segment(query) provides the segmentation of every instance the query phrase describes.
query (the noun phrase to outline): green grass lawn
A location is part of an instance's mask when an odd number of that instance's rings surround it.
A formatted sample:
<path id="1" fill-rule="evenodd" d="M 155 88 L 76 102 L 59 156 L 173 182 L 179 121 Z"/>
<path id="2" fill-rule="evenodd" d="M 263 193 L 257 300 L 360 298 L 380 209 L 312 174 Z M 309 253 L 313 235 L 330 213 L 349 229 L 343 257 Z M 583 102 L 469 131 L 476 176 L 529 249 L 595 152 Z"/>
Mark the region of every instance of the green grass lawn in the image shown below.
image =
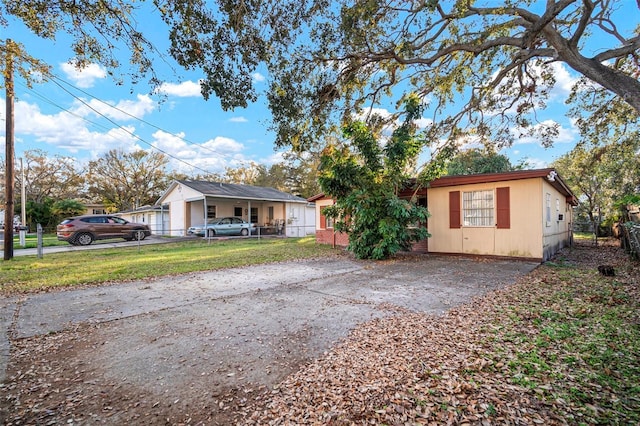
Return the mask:
<path id="1" fill-rule="evenodd" d="M 211 243 L 201 239 L 171 243 L 145 245 L 138 247 L 111 248 L 47 254 L 41 260 L 34 256 L 18 256 L 9 261 L 0 262 L 0 294 L 4 295 L 27 292 L 45 291 L 56 288 L 119 281 L 123 281 L 201 271 L 331 255 L 340 252 L 330 246 L 316 244 L 314 237 L 259 240 L 253 239 L 218 240 Z"/>
<path id="2" fill-rule="evenodd" d="M 425 415 L 424 407 L 429 406 L 432 419 L 460 419 L 465 415 L 474 415 L 489 422 L 506 423 L 541 414 L 545 419 L 560 418 L 570 424 L 640 424 L 640 329 L 638 321 L 640 297 L 638 264 L 631 261 L 616 247 L 596 247 L 584 242 L 568 252 L 569 258 L 560 257 L 537 268 L 516 284 L 458 308 L 454 317 L 443 316 L 442 328 L 432 328 L 435 318 L 413 323 L 406 319 L 401 321 L 410 328 L 427 327 L 429 342 L 418 351 L 409 351 L 406 362 L 395 363 L 402 372 L 413 375 L 401 380 L 396 377 L 384 380 L 396 384 L 395 394 L 407 395 L 406 401 L 415 401 L 416 409 Z M 343 251 L 315 243 L 314 237 L 266 240 L 244 239 L 207 241 L 200 239 L 171 243 L 48 254 L 42 259 L 31 256 L 22 256 L 0 263 L 0 294 L 7 295 L 69 287 L 139 279 L 305 258 L 333 256 Z M 423 367 L 429 360 L 439 358 L 438 371 L 455 372 L 448 380 L 434 381 L 432 371 Z M 613 263 L 616 267 L 616 277 L 604 277 L 595 269 L 599 263 Z M 403 352 L 403 340 L 388 339 L 398 347 L 385 349 L 394 354 Z M 376 356 L 376 351 L 359 352 L 359 363 L 366 352 Z M 479 401 L 491 394 L 490 403 Z M 415 364 L 419 375 L 407 367 Z M 391 366 L 385 366 L 384 371 L 391 375 Z M 524 411 L 513 410 L 522 403 Z"/>
<path id="3" fill-rule="evenodd" d="M 13 238 L 14 244 L 14 250 L 33 248 L 37 248 L 37 234 L 33 233 L 26 235 L 25 240 L 25 244 L 23 247 L 20 243 L 19 233 L 15 233 Z M 59 241 L 55 233 L 53 234 L 43 234 L 43 247 L 47 247 L 64 245 L 68 245 L 70 243 L 63 241 Z"/>

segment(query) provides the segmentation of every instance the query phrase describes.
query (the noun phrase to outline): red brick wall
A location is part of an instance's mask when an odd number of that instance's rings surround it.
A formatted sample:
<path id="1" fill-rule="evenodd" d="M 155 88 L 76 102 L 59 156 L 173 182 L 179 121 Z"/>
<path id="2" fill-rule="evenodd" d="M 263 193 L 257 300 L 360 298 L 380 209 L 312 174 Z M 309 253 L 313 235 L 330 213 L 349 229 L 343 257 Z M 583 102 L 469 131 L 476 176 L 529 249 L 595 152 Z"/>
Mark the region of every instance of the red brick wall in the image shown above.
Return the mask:
<path id="1" fill-rule="evenodd" d="M 412 252 L 424 253 L 428 253 L 428 239 L 425 239 L 412 245 Z"/>
<path id="2" fill-rule="evenodd" d="M 316 232 L 316 242 L 322 244 L 329 244 L 333 245 L 346 247 L 348 244 L 348 235 L 341 233 L 334 233 L 333 229 L 317 229 Z"/>

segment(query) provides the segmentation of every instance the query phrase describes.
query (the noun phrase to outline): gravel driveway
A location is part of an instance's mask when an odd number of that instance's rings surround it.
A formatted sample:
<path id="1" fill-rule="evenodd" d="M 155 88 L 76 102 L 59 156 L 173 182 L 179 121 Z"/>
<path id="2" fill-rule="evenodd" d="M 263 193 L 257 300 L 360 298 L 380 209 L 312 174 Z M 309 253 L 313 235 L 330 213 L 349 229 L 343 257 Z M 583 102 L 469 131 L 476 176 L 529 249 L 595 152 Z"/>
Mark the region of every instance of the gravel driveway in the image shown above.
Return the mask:
<path id="1" fill-rule="evenodd" d="M 488 291 L 506 286 L 539 265 L 532 262 L 408 255 L 392 261 L 364 262 L 340 257 L 273 264 L 185 275 L 161 279 L 10 298 L 0 300 L 0 318 L 4 331 L 0 338 L 0 348 L 3 352 L 0 372 L 6 372 L 1 390 L 0 424 L 20 419 L 24 423 L 53 423 L 160 424 L 225 424 L 245 404 L 257 404 L 275 385 L 305 362 L 320 356 L 358 323 L 405 310 L 438 314 Z"/>

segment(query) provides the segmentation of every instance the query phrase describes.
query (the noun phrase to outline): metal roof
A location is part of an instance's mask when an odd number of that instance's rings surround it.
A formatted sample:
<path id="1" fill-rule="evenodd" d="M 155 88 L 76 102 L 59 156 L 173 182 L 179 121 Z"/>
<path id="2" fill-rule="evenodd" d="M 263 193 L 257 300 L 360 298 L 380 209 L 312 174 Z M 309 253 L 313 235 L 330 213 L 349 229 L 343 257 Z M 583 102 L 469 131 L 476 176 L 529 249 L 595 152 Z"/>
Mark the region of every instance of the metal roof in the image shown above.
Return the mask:
<path id="1" fill-rule="evenodd" d="M 230 198 L 269 201 L 291 202 L 298 203 L 307 203 L 306 199 L 280 191 L 274 188 L 216 182 L 184 180 L 178 180 L 177 182 L 194 190 L 199 192 L 208 197 L 221 198 Z"/>

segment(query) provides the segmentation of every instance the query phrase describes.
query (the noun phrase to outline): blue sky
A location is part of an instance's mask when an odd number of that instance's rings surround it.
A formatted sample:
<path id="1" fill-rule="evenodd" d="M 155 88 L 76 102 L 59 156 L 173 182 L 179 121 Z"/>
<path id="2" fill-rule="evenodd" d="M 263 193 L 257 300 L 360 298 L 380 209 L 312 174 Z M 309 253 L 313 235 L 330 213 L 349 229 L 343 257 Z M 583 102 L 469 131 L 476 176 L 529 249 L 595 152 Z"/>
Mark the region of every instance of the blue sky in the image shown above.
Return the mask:
<path id="1" fill-rule="evenodd" d="M 21 24 L 11 23 L 8 28 L 0 28 L 0 39 L 10 38 L 24 45 L 31 54 L 52 64 L 57 80 L 37 85 L 30 89 L 16 77 L 15 118 L 15 150 L 17 159 L 27 150 L 40 149 L 46 152 L 77 158 L 79 165 L 112 149 L 122 149 L 128 152 L 138 149 L 158 149 L 170 155 L 170 167 L 186 174 L 221 173 L 227 167 L 235 167 L 251 162 L 270 165 L 280 160 L 282 153 L 273 150 L 274 135 L 267 130 L 269 115 L 264 96 L 246 109 L 224 112 L 215 96 L 205 102 L 200 94 L 197 73 L 182 71 L 176 64 L 177 76 L 168 67 L 164 70 L 167 83 L 160 88 L 165 97 L 149 94 L 150 88 L 146 83 L 116 85 L 103 68 L 94 65 L 80 72 L 67 62 L 72 56 L 68 41 L 62 36 L 55 43 L 34 38 Z M 558 82 L 548 108 L 537 117 L 541 120 L 557 120 L 561 126 L 560 134 L 552 148 L 544 148 L 535 140 L 523 139 L 503 151 L 515 164 L 525 158 L 532 167 L 543 167 L 572 148 L 579 139 L 577 131 L 564 115 L 566 95 L 577 75 L 561 64 L 556 64 Z M 267 74 L 255 73 L 254 80 L 260 93 L 267 90 Z M 1 141 L 4 141 L 5 96 L 3 90 L 0 96 Z M 157 26 L 155 46 L 166 51 L 166 34 Z M 630 29 L 638 23 L 627 19 L 625 23 Z M 633 1 L 628 1 L 633 10 Z"/>

